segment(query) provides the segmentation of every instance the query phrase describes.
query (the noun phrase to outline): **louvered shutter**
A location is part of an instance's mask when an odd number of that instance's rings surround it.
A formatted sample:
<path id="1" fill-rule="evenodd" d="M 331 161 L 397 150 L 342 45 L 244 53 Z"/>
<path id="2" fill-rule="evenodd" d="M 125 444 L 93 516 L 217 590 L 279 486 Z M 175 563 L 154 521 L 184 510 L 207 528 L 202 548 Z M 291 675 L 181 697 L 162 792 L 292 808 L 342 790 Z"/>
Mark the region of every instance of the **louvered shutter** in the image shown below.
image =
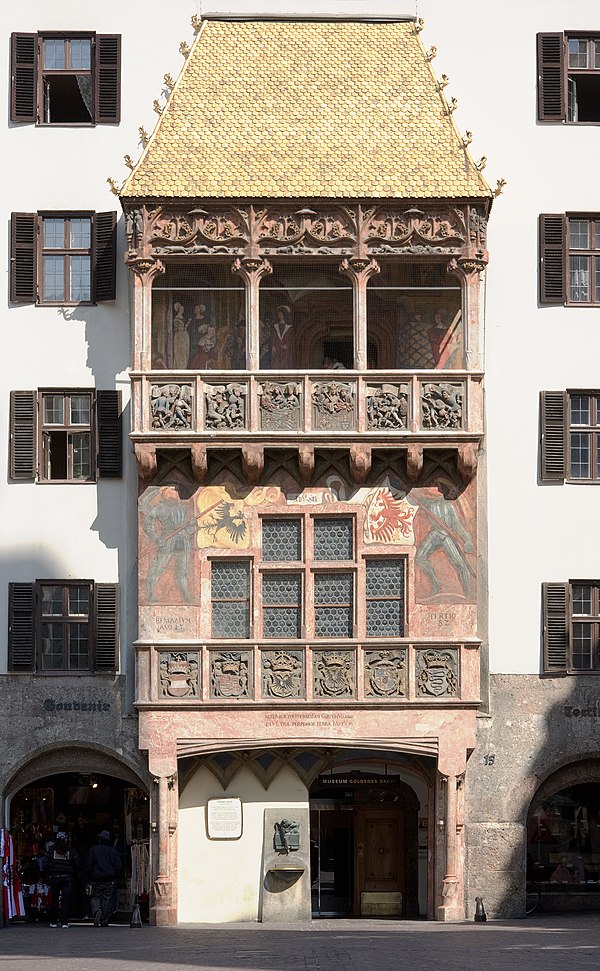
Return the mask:
<path id="1" fill-rule="evenodd" d="M 95 123 L 117 124 L 120 120 L 120 81 L 121 59 L 121 35 L 97 35 L 95 46 L 95 74 L 96 78 L 95 101 Z"/>
<path id="2" fill-rule="evenodd" d="M 565 270 L 566 258 L 566 217 L 562 214 L 542 214 L 539 218 L 540 248 L 540 302 L 544 304 L 564 304 L 566 300 L 566 275 Z"/>
<path id="3" fill-rule="evenodd" d="M 547 481 L 563 481 L 567 472 L 568 437 L 567 428 L 567 396 L 565 392 L 543 391 L 541 395 L 541 479 Z"/>
<path id="4" fill-rule="evenodd" d="M 95 610 L 95 670 L 102 672 L 115 672 L 118 668 L 118 585 L 99 583 L 94 586 Z"/>
<path id="5" fill-rule="evenodd" d="M 37 299 L 37 213 L 11 213 L 11 252 L 10 275 L 10 298 L 13 303 L 35 303 Z"/>
<path id="6" fill-rule="evenodd" d="M 8 667 L 10 671 L 34 671 L 35 664 L 35 583 L 9 583 L 9 618 L 8 641 Z"/>
<path id="7" fill-rule="evenodd" d="M 569 630 L 568 617 L 568 591 L 569 585 L 565 583 L 544 583 L 542 591 L 543 595 L 543 631 L 544 671 L 549 672 L 567 671 L 568 663 Z"/>
<path id="8" fill-rule="evenodd" d="M 11 391 L 10 396 L 10 473 L 11 479 L 32 481 L 36 476 L 37 472 L 36 453 L 37 393 L 33 391 Z"/>
<path id="9" fill-rule="evenodd" d="M 98 472 L 101 477 L 122 477 L 122 422 L 121 393 L 117 391 L 97 391 L 98 457 Z"/>
<path id="10" fill-rule="evenodd" d="M 538 117 L 539 121 L 556 122 L 564 121 L 566 116 L 565 81 L 565 63 L 564 42 L 563 33 L 539 33 L 537 38 L 538 90 Z"/>
<path id="11" fill-rule="evenodd" d="M 37 51 L 38 43 L 37 34 L 12 33 L 11 38 L 11 121 L 16 122 L 35 123 L 37 119 Z"/>
<path id="12" fill-rule="evenodd" d="M 93 273 L 95 302 L 114 300 L 116 296 L 116 224 L 117 216 L 116 212 L 108 212 L 104 213 L 95 213 L 94 220 Z"/>

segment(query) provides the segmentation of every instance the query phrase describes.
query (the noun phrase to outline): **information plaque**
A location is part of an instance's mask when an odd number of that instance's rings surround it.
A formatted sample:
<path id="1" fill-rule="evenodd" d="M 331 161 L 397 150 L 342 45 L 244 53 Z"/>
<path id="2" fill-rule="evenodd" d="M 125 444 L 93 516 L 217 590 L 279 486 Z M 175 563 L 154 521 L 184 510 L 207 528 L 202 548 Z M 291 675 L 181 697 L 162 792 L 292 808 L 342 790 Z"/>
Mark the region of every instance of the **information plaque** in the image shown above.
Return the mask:
<path id="1" fill-rule="evenodd" d="M 242 835 L 242 803 L 240 797 L 230 798 L 212 798 L 207 801 L 207 835 L 210 840 L 238 840 Z"/>

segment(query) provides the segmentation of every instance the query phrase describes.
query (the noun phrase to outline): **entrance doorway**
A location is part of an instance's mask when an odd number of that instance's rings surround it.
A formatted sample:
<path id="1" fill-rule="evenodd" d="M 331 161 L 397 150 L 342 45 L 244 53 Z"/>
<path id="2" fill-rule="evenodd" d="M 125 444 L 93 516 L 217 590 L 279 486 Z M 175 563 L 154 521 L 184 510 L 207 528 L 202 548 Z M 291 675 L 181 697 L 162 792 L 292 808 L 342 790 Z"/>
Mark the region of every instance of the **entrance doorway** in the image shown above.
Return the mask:
<path id="1" fill-rule="evenodd" d="M 315 917 L 333 916 L 418 917 L 418 800 L 412 789 L 395 776 L 366 776 L 359 772 L 353 772 L 346 776 L 331 775 L 320 779 L 311 795 L 310 814 L 312 912 Z"/>

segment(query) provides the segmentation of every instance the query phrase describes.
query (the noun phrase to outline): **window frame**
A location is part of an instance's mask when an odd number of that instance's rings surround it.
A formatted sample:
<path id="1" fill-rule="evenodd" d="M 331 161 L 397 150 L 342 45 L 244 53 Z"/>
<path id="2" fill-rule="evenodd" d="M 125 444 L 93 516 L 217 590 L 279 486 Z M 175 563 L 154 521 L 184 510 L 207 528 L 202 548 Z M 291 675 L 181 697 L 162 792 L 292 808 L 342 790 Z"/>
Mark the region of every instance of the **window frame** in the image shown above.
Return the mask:
<path id="1" fill-rule="evenodd" d="M 66 209 L 62 210 L 45 210 L 32 213 L 11 212 L 10 301 L 14 303 L 26 303 L 41 307 L 74 306 L 90 306 L 116 298 L 117 254 L 117 213 Z M 89 253 L 90 261 L 90 300 L 46 300 L 44 296 L 44 256 L 53 253 L 64 253 L 74 255 Z M 68 224 L 75 218 L 91 219 L 90 249 L 78 247 L 60 249 L 44 246 L 44 219 L 65 219 L 65 242 Z M 66 286 L 69 262 L 67 258 L 64 270 Z"/>
<path id="2" fill-rule="evenodd" d="M 542 213 L 539 217 L 539 302 L 543 305 L 560 305 L 572 308 L 597 308 L 600 304 L 600 213 L 572 211 L 558 214 Z M 590 259 L 589 280 L 590 300 L 575 300 L 571 298 L 571 259 L 578 256 Z M 584 248 L 571 246 L 571 225 L 576 222 L 585 222 L 589 224 L 588 246 Z"/>
<path id="3" fill-rule="evenodd" d="M 39 393 L 38 454 L 38 480 L 45 483 L 60 482 L 76 483 L 96 481 L 97 475 L 96 444 L 95 396 L 92 390 L 70 390 L 42 389 Z M 46 441 L 52 433 L 64 433 L 66 440 L 65 456 L 67 474 L 65 478 L 49 476 L 45 473 L 51 460 L 50 449 Z M 90 473 L 87 477 L 73 475 L 74 455 L 73 434 L 89 434 L 89 463 Z M 77 396 L 89 398 L 89 423 L 73 424 L 71 399 Z M 63 398 L 63 422 L 55 423 L 46 421 L 45 401 L 48 397 Z"/>
<path id="4" fill-rule="evenodd" d="M 94 127 L 99 124 L 119 124 L 121 103 L 121 34 L 100 34 L 93 31 L 61 30 L 32 33 L 13 32 L 11 36 L 11 121 L 18 123 L 29 123 L 41 128 L 73 127 L 77 128 Z M 78 74 L 85 74 L 91 77 L 91 116 L 89 121 L 67 121 L 53 122 L 44 120 L 44 74 L 56 76 L 72 76 Z M 56 70 L 44 68 L 44 41 L 62 39 L 66 41 L 89 39 L 91 55 L 89 70 L 70 67 Z"/>
<path id="5" fill-rule="evenodd" d="M 44 677 L 63 676 L 80 676 L 103 674 L 115 675 L 119 668 L 120 657 L 119 630 L 120 623 L 119 602 L 119 585 L 115 583 L 96 582 L 89 579 L 62 579 L 47 578 L 26 582 L 9 582 L 8 609 L 8 673 L 13 674 L 36 674 Z M 63 639 L 63 667 L 43 668 L 43 624 L 51 622 L 48 618 L 59 615 L 46 614 L 42 613 L 43 587 L 62 587 L 63 609 L 68 597 L 67 590 L 77 586 L 87 587 L 89 591 L 87 619 L 88 629 L 88 664 L 87 668 L 64 666 L 65 653 L 68 649 L 68 638 Z M 72 622 L 61 614 L 58 623 L 70 624 L 81 623 L 81 615 L 72 614 Z"/>
<path id="6" fill-rule="evenodd" d="M 600 30 L 566 30 L 562 32 L 545 32 L 537 34 L 537 57 L 538 121 L 544 123 L 553 123 L 573 125 L 600 125 L 600 108 L 598 119 L 581 121 L 571 116 L 570 105 L 571 79 L 582 76 L 598 76 L 598 84 L 600 89 L 600 67 L 589 68 L 571 67 L 569 63 L 569 42 L 578 40 L 587 42 L 589 48 L 594 41 L 600 44 Z"/>
<path id="7" fill-rule="evenodd" d="M 38 216 L 39 223 L 38 236 L 39 244 L 37 248 L 37 277 L 39 281 L 38 306 L 77 306 L 93 305 L 94 299 L 93 267 L 94 263 L 94 219 L 95 215 L 94 211 L 61 212 L 39 211 Z M 75 300 L 71 298 L 71 256 L 89 256 L 90 295 L 88 300 Z M 63 276 L 64 299 L 54 300 L 45 297 L 45 264 L 47 256 L 60 256 L 64 259 Z M 74 219 L 88 219 L 90 223 L 90 244 L 88 248 L 71 246 L 71 224 Z M 63 247 L 49 247 L 45 245 L 45 222 L 51 219 L 64 220 Z"/>
<path id="8" fill-rule="evenodd" d="M 35 618 L 36 634 L 36 670 L 43 674 L 57 674 L 90 672 L 94 667 L 94 652 L 93 620 L 94 614 L 93 581 L 88 580 L 36 581 L 36 614 Z M 68 631 L 73 625 L 86 622 L 88 629 L 88 668 L 70 667 L 70 648 Z M 44 626 L 50 623 L 59 624 L 62 628 L 62 667 L 44 667 Z M 43 590 L 48 587 L 61 587 L 62 611 L 61 615 L 43 614 Z M 69 591 L 76 587 L 86 587 L 88 591 L 88 609 L 86 615 L 70 613 Z M 85 621 L 80 620 L 85 616 Z"/>
<path id="9" fill-rule="evenodd" d="M 407 636 L 408 614 L 408 555 L 403 553 L 366 550 L 358 542 L 358 515 L 354 513 L 306 510 L 302 513 L 294 512 L 287 515 L 268 514 L 260 515 L 260 523 L 295 520 L 300 523 L 300 545 L 303 556 L 301 560 L 283 560 L 263 559 L 262 541 L 256 556 L 240 556 L 237 552 L 227 556 L 209 555 L 211 616 L 209 627 L 211 640 L 220 643 L 260 641 L 266 648 L 280 642 L 290 649 L 296 644 L 306 641 L 314 642 L 315 647 L 325 645 L 328 640 L 337 643 L 363 641 L 370 644 L 391 642 Z M 214 562 L 223 563 L 245 562 L 249 564 L 249 606 L 250 612 L 249 635 L 245 637 L 215 638 L 212 634 L 212 603 L 212 566 Z M 388 599 L 400 600 L 402 604 L 402 633 L 380 634 L 368 634 L 367 613 L 359 611 L 359 603 L 366 603 L 367 568 L 370 561 L 402 561 L 403 589 L 400 595 Z M 352 577 L 352 597 L 349 605 L 351 613 L 351 634 L 317 634 L 317 605 L 315 601 L 315 577 L 328 575 L 348 575 Z M 274 605 L 263 601 L 264 577 L 282 575 L 300 577 L 299 620 L 297 636 L 270 635 L 265 633 L 265 609 Z M 352 558 L 343 560 L 316 560 L 314 556 L 314 522 L 334 519 L 352 521 Z"/>
<path id="10" fill-rule="evenodd" d="M 123 447 L 122 396 L 120 391 L 89 388 L 56 388 L 49 387 L 28 391 L 10 391 L 10 462 L 9 475 L 11 480 L 30 481 L 45 485 L 84 485 L 96 483 L 100 478 L 121 478 L 123 473 L 122 463 Z M 43 436 L 45 428 L 60 430 L 70 426 L 55 426 L 44 421 L 44 395 L 61 396 L 90 395 L 90 424 L 69 427 L 90 430 L 90 478 L 46 478 L 44 474 L 44 457 Z"/>
<path id="11" fill-rule="evenodd" d="M 565 482 L 569 484 L 600 485 L 600 389 L 577 389 L 572 388 L 562 391 L 541 391 L 540 414 L 540 479 L 544 481 Z M 573 475 L 571 458 L 572 438 L 576 434 L 589 434 L 591 439 L 589 451 L 591 476 L 586 477 Z M 577 397 L 593 399 L 589 424 L 577 424 L 572 422 L 572 400 Z"/>

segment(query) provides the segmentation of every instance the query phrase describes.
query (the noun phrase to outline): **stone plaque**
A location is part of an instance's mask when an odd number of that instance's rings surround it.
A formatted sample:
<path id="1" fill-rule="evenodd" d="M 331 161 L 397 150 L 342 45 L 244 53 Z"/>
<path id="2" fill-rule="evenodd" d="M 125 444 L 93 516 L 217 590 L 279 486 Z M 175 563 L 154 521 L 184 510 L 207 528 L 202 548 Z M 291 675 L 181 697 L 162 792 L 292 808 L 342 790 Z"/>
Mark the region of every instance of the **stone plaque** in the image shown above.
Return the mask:
<path id="1" fill-rule="evenodd" d="M 365 651 L 364 659 L 364 672 L 365 696 L 377 698 L 403 697 L 406 692 L 406 653 L 403 649 L 393 651 L 385 649 L 378 651 Z"/>
<path id="2" fill-rule="evenodd" d="M 196 652 L 164 652 L 160 654 L 159 671 L 159 696 L 163 698 L 197 698 L 199 690 L 199 658 Z"/>
<path id="3" fill-rule="evenodd" d="M 156 640 L 163 640 L 196 638 L 198 634 L 198 608 L 194 606 L 140 606 L 139 635 L 141 639 Z"/>
<path id="4" fill-rule="evenodd" d="M 353 651 L 339 651 L 313 650 L 313 688 L 315 697 L 342 698 L 350 698 L 355 696 L 356 679 L 355 656 Z"/>
<path id="5" fill-rule="evenodd" d="M 213 798 L 207 800 L 206 813 L 207 837 L 212 840 L 236 840 L 241 838 L 243 829 L 243 820 L 242 803 L 239 797 Z"/>
<path id="6" fill-rule="evenodd" d="M 416 687 L 419 695 L 436 697 L 447 696 L 458 696 L 458 653 L 457 649 L 429 648 L 416 651 Z"/>

